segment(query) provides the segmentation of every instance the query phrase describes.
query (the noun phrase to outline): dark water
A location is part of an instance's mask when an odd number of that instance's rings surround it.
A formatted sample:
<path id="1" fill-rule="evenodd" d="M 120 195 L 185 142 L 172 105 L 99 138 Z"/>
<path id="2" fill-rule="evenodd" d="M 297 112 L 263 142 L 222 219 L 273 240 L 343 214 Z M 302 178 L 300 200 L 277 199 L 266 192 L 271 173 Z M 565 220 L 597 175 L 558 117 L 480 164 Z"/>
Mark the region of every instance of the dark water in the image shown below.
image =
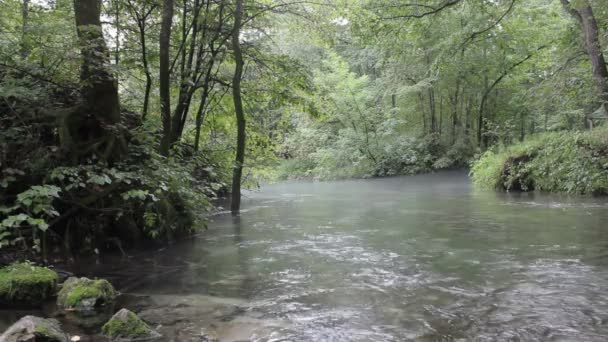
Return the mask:
<path id="1" fill-rule="evenodd" d="M 200 295 L 239 299 L 240 315 L 262 322 L 272 322 L 263 335 L 249 336 L 251 340 L 274 341 L 608 341 L 608 200 L 537 194 L 503 194 L 473 190 L 464 172 L 448 172 L 439 174 L 396 178 L 318 183 L 298 182 L 272 185 L 248 194 L 241 217 L 216 216 L 206 232 L 193 241 L 180 243 L 163 251 L 119 259 L 106 258 L 96 265 L 87 264 L 75 269 L 77 273 L 110 277 L 123 292 L 177 298 L 196 298 Z"/>

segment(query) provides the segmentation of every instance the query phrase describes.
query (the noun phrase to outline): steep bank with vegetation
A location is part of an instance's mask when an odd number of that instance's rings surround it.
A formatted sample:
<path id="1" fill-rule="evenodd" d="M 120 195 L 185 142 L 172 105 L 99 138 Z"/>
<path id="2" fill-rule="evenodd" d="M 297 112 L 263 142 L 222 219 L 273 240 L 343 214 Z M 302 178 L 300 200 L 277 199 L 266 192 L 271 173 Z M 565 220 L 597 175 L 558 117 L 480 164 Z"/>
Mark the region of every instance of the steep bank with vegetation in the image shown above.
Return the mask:
<path id="1" fill-rule="evenodd" d="M 535 190 L 581 194 L 587 194 L 608 195 L 608 127 L 602 127 L 591 131 L 577 132 L 563 132 L 545 133 L 530 137 L 526 141 L 506 147 L 498 148 L 485 152 L 473 165 L 471 172 L 474 183 L 479 186 L 485 188 L 512 191 L 531 191 Z"/>

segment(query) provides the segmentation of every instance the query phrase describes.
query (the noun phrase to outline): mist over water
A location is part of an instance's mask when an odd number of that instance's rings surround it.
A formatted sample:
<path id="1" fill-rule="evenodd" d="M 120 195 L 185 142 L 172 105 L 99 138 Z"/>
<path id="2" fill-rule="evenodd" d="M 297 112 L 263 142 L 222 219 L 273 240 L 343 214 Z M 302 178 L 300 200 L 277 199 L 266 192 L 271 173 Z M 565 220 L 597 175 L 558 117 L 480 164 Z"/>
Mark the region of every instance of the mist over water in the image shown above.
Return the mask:
<path id="1" fill-rule="evenodd" d="M 241 316 L 277 323 L 265 335 L 250 338 L 261 341 L 445 341 L 453 340 L 500 341 L 605 341 L 608 337 L 608 204 L 606 199 L 535 194 L 480 192 L 473 190 L 464 172 L 444 172 L 439 174 L 381 179 L 323 182 L 290 182 L 264 186 L 261 191 L 247 192 L 242 215 L 236 218 L 225 215 L 215 216 L 206 231 L 193 241 L 179 243 L 160 252 L 129 259 L 109 260 L 74 271 L 108 277 L 124 292 L 158 296 L 169 295 L 187 298 L 198 295 L 240 299 Z"/>

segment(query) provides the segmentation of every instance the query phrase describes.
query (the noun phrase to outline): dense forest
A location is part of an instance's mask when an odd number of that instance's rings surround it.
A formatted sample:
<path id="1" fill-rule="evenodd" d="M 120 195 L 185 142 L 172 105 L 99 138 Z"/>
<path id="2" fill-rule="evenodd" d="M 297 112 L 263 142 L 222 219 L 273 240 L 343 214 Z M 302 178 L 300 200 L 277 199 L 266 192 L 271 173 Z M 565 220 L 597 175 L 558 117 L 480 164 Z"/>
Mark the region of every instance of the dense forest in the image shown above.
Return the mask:
<path id="1" fill-rule="evenodd" d="M 0 331 L 0 341 L 319 341 L 605 341 L 607 335 L 606 200 L 608 189 L 608 5 L 601 0 L 0 0 Z"/>
<path id="2" fill-rule="evenodd" d="M 230 211 L 239 213 L 241 189 L 277 179 L 325 179 L 388 176 L 431 172 L 439 169 L 472 167 L 473 180 L 480 186 L 510 190 L 539 190 L 591 194 L 607 192 L 608 134 L 603 124 L 608 116 L 608 75 L 605 54 L 608 43 L 608 9 L 601 0 L 552 1 L 482 0 L 393 1 L 137 0 L 4 0 L 0 5 L 0 102 L 1 194 L 0 246 L 14 250 L 81 253 L 101 248 L 120 248 L 147 240 L 171 241 L 203 227 L 216 199 L 231 195 Z"/>

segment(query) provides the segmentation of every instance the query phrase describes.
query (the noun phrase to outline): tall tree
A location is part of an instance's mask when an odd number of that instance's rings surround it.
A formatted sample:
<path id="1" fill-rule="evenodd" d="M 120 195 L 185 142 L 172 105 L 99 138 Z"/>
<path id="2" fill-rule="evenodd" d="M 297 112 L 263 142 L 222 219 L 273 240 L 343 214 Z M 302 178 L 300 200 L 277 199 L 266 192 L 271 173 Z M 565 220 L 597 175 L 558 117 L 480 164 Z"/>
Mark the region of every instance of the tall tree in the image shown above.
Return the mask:
<path id="1" fill-rule="evenodd" d="M 245 151 L 246 135 L 245 128 L 246 126 L 241 95 L 241 81 L 244 63 L 240 42 L 240 36 L 243 13 L 243 0 L 236 0 L 236 5 L 234 15 L 234 27 L 232 33 L 232 45 L 235 61 L 235 69 L 232 86 L 233 92 L 233 98 L 237 124 L 237 142 L 235 162 L 233 168 L 232 192 L 231 203 L 231 211 L 233 215 L 240 211 L 241 197 L 241 182 Z"/>
<path id="2" fill-rule="evenodd" d="M 153 17 L 153 13 L 158 6 L 155 2 L 150 4 L 143 2 L 140 6 L 138 3 L 131 0 L 127 0 L 127 6 L 132 18 L 136 22 L 138 30 L 140 49 L 141 47 L 141 61 L 146 79 L 143 104 L 142 113 L 142 121 L 146 118 L 149 110 L 150 96 L 152 88 L 152 76 L 149 63 L 146 33 L 146 28 L 150 25 L 149 21 Z"/>
<path id="3" fill-rule="evenodd" d="M 160 97 L 161 113 L 163 128 L 163 134 L 160 146 L 160 153 L 166 156 L 169 154 L 171 127 L 170 85 L 170 44 L 174 5 L 173 0 L 163 0 L 162 19 L 159 40 L 159 58 L 160 62 L 159 71 L 159 85 Z"/>
<path id="4" fill-rule="evenodd" d="M 588 0 L 579 1 L 575 4 L 568 0 L 561 0 L 564 7 L 568 12 L 579 24 L 583 32 L 586 51 L 590 60 L 592 67 L 593 76 L 601 105 L 604 110 L 604 114 L 608 116 L 608 70 L 605 58 L 601 46 L 599 38 L 600 37 L 598 25 L 591 5 Z"/>
<path id="5" fill-rule="evenodd" d="M 81 76 L 83 99 L 83 106 L 66 117 L 63 129 L 62 140 L 63 145 L 68 147 L 71 157 L 75 159 L 93 154 L 109 162 L 117 161 L 127 152 L 126 139 L 120 128 L 120 109 L 117 82 L 107 66 L 109 62 L 109 52 L 103 36 L 100 18 L 101 8 L 101 0 L 74 0 L 75 18 L 82 58 Z"/>

